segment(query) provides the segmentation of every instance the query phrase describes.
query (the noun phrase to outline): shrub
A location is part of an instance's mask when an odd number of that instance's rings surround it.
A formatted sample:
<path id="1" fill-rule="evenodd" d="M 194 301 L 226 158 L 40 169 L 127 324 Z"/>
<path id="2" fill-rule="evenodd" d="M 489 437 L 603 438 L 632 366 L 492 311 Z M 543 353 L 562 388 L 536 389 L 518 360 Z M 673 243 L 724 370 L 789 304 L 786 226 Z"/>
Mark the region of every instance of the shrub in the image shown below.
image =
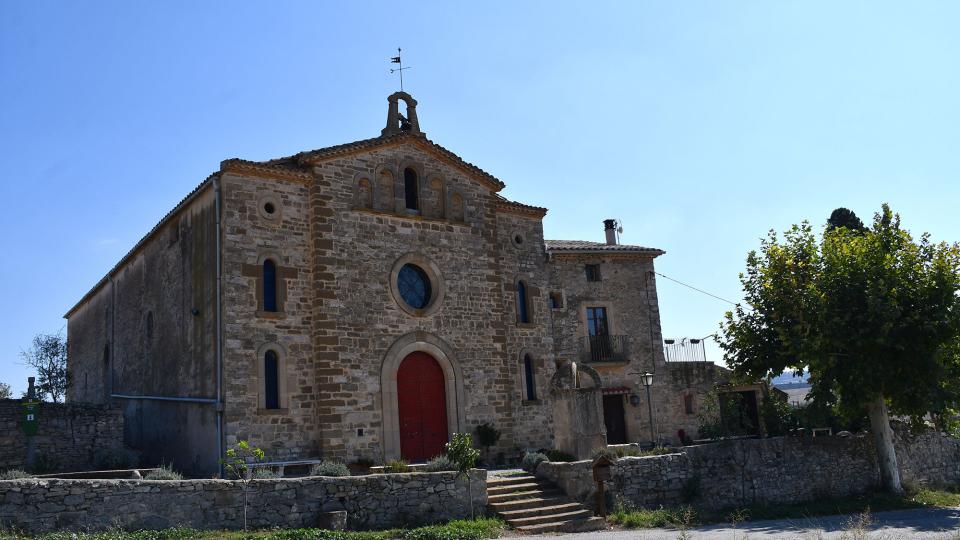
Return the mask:
<path id="1" fill-rule="evenodd" d="M 341 462 L 324 460 L 319 463 L 312 466 L 310 470 L 310 476 L 326 476 L 335 477 L 350 476 L 350 472 L 347 466 Z"/>
<path id="2" fill-rule="evenodd" d="M 410 472 L 410 468 L 408 462 L 404 460 L 393 460 L 388 462 L 385 466 L 385 472 L 390 473 L 405 473 Z"/>
<path id="3" fill-rule="evenodd" d="M 537 452 L 527 452 L 524 456 L 521 466 L 522 469 L 530 473 L 534 473 L 541 462 L 549 462 L 550 460 L 547 455 Z"/>
<path id="4" fill-rule="evenodd" d="M 27 478 L 31 478 L 33 476 L 28 473 L 22 470 L 18 469 L 10 469 L 0 473 L 0 480 L 11 480 Z"/>
<path id="5" fill-rule="evenodd" d="M 453 471 L 457 470 L 455 464 L 445 455 L 441 455 L 435 457 L 426 463 L 424 470 L 428 472 Z"/>
<path id="6" fill-rule="evenodd" d="M 261 462 L 264 460 L 265 455 L 262 449 L 252 446 L 245 440 L 241 440 L 235 445 L 227 449 L 225 455 L 220 461 L 228 478 L 241 479 L 245 478 L 249 470 L 249 465 Z"/>
<path id="7" fill-rule="evenodd" d="M 596 448 L 592 453 L 590 457 L 594 460 L 604 457 L 612 461 L 616 461 L 618 458 L 617 452 L 607 447 Z"/>
<path id="8" fill-rule="evenodd" d="M 146 474 L 143 478 L 145 480 L 182 480 L 182 475 L 179 473 L 173 470 L 171 466 L 166 464 Z"/>
<path id="9" fill-rule="evenodd" d="M 275 479 L 283 477 L 279 472 L 271 468 L 267 467 L 258 467 L 253 469 L 251 476 L 252 479 Z"/>
<path id="10" fill-rule="evenodd" d="M 638 455 L 651 456 L 664 455 L 676 452 L 672 449 L 660 445 L 656 445 L 651 449 L 638 453 Z"/>
<path id="11" fill-rule="evenodd" d="M 486 448 L 493 446 L 498 442 L 501 436 L 501 432 L 488 423 L 484 423 L 477 426 L 475 430 L 477 435 L 477 439 L 480 445 Z"/>
<path id="12" fill-rule="evenodd" d="M 570 462 L 577 461 L 576 457 L 570 454 L 556 449 L 551 449 L 553 450 L 549 450 L 545 453 L 550 462 Z"/>

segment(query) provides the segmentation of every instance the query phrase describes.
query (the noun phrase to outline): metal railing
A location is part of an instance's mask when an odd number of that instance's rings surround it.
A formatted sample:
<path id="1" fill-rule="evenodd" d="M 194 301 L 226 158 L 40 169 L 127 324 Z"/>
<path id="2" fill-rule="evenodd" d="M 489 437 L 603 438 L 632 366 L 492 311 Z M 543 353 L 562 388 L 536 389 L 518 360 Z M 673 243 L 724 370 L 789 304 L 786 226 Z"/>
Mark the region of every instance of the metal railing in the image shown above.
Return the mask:
<path id="1" fill-rule="evenodd" d="M 704 341 L 700 339 L 693 339 L 684 338 L 680 339 L 664 339 L 664 357 L 666 362 L 709 362 L 706 358 Z"/>
<path id="2" fill-rule="evenodd" d="M 628 341 L 626 336 L 597 335 L 584 337 L 581 342 L 581 360 L 584 362 L 613 362 L 626 361 L 628 356 Z"/>

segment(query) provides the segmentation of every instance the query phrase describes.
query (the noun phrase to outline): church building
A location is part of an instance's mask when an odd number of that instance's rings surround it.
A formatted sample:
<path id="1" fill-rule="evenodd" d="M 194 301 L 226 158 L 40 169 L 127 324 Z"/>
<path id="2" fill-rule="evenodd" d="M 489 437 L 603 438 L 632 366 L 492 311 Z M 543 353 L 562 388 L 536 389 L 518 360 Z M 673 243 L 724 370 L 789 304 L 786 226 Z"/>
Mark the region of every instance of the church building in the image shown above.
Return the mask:
<path id="1" fill-rule="evenodd" d="M 678 430 L 695 433 L 696 408 L 723 369 L 703 366 L 695 376 L 672 371 L 664 357 L 654 267 L 661 249 L 619 244 L 614 220 L 597 221 L 597 230 L 584 235 L 593 240 L 544 240 L 542 220 L 548 210 L 502 198 L 503 182 L 426 137 L 419 124 L 415 99 L 400 91 L 388 97 L 387 125 L 377 137 L 266 161 L 230 159 L 186 196 L 68 312 L 68 367 L 72 380 L 67 399 L 78 402 L 113 403 L 124 410 L 126 444 L 141 451 L 145 461 L 164 462 L 196 474 L 214 472 L 225 449 L 243 439 L 263 449 L 271 461 L 320 458 L 381 463 L 397 458 L 419 463 L 439 454 L 452 435 L 488 424 L 503 433 L 490 455 L 516 456 L 523 449 L 555 448 L 581 455 L 587 447 L 571 445 L 571 437 L 586 436 L 595 444 L 677 440 Z M 561 405 L 565 387 L 592 395 L 581 418 L 575 405 Z M 653 375 L 649 402 L 644 373 Z"/>

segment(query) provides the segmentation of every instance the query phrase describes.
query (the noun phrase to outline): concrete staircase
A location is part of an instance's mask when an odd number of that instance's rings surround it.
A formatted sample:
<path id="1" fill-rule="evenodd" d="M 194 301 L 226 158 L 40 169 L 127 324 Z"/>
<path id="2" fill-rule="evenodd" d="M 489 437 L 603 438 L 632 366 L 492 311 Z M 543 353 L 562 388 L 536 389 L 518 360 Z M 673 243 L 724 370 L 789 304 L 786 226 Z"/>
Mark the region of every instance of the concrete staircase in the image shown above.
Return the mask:
<path id="1" fill-rule="evenodd" d="M 591 531 L 607 528 L 604 518 L 593 516 L 593 511 L 579 503 L 570 499 L 555 485 L 548 481 L 526 474 L 521 476 L 510 476 L 492 477 L 487 481 L 488 504 L 495 514 L 516 530 L 528 533 Z"/>

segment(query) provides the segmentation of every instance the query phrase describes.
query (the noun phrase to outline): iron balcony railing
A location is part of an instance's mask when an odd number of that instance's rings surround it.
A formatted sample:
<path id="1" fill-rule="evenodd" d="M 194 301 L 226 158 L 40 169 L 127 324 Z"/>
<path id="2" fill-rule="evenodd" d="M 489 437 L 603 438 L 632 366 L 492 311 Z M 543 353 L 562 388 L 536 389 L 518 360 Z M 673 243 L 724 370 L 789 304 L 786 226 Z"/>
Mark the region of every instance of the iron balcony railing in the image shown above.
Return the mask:
<path id="1" fill-rule="evenodd" d="M 706 358 L 704 341 L 700 339 L 681 338 L 683 339 L 664 339 L 664 357 L 666 362 L 709 362 Z"/>
<path id="2" fill-rule="evenodd" d="M 627 336 L 596 335 L 584 337 L 581 342 L 581 360 L 584 362 L 617 362 L 626 361 L 628 357 L 628 343 Z"/>

